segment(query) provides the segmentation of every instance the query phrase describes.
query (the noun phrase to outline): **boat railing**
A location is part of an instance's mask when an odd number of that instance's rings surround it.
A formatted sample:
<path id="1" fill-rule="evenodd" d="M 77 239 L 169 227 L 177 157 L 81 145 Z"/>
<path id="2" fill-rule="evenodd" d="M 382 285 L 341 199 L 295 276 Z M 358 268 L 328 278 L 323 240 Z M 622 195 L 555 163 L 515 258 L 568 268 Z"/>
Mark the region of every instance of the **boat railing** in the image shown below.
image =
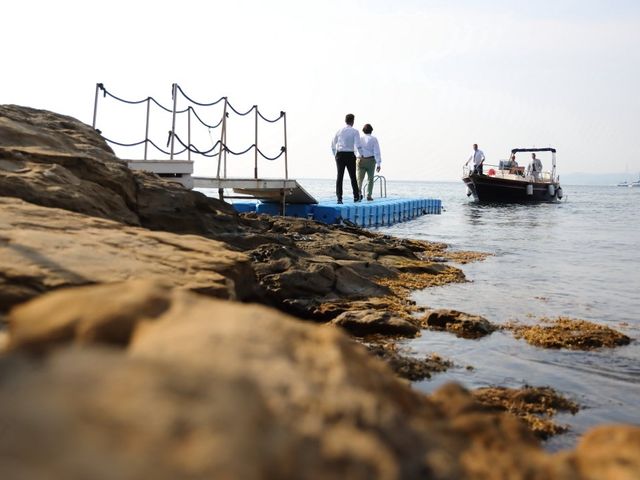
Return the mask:
<path id="1" fill-rule="evenodd" d="M 532 182 L 535 181 L 533 175 L 528 171 L 527 167 L 521 166 L 513 167 L 507 166 L 507 161 L 500 161 L 500 163 L 496 165 L 496 164 L 483 163 L 483 174 L 492 177 L 509 179 L 524 180 Z M 554 181 L 554 176 L 552 171 L 542 171 L 538 181 L 541 181 L 547 183 Z M 464 164 L 463 169 L 463 178 L 469 176 L 474 170 L 474 168 Z"/>

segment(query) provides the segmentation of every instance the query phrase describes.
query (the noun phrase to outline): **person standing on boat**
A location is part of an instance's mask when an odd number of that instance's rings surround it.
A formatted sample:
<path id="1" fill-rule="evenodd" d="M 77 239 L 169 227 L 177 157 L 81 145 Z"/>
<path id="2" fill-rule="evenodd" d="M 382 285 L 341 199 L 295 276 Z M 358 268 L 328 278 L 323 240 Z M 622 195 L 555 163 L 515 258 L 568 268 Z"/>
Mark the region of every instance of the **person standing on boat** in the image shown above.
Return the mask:
<path id="1" fill-rule="evenodd" d="M 537 158 L 535 153 L 532 153 L 532 158 L 531 162 L 528 167 L 528 173 L 531 174 L 536 182 L 540 180 L 543 167 L 541 160 Z"/>
<path id="2" fill-rule="evenodd" d="M 344 170 L 347 169 L 351 182 L 355 202 L 362 200 L 358 186 L 356 175 L 356 154 L 360 149 L 360 137 L 359 133 L 353 126 L 355 118 L 353 114 L 347 114 L 345 118 L 346 126 L 340 129 L 335 135 L 332 142 L 331 148 L 336 161 L 337 171 L 336 193 L 337 197 L 337 203 L 342 204 Z"/>
<path id="3" fill-rule="evenodd" d="M 373 201 L 372 195 L 374 179 L 374 169 L 379 173 L 381 166 L 381 158 L 379 144 L 377 138 L 371 135 L 373 130 L 371 124 L 365 124 L 362 130 L 364 134 L 360 138 L 360 142 L 361 146 L 360 151 L 361 155 L 357 162 L 358 180 L 359 191 L 361 192 L 365 173 L 367 174 L 368 183 L 367 194 L 367 201 Z"/>
<path id="4" fill-rule="evenodd" d="M 483 163 L 485 159 L 484 153 L 478 149 L 478 144 L 473 144 L 473 151 L 471 155 L 467 161 L 465 165 L 469 165 L 469 162 L 473 162 L 474 169 L 473 173 L 483 174 L 483 168 L 482 170 Z"/>

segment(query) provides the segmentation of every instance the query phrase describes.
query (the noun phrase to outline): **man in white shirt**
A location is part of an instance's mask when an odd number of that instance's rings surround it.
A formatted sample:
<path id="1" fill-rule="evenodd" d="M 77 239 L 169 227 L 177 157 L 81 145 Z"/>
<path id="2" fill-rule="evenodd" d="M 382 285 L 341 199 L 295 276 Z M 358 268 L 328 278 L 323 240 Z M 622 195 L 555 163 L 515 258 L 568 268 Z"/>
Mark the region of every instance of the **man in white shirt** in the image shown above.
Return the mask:
<path id="1" fill-rule="evenodd" d="M 541 177 L 543 165 L 540 159 L 536 158 L 536 154 L 532 152 L 532 158 L 531 162 L 528 167 L 528 173 L 532 175 L 535 181 L 539 181 Z"/>
<path id="2" fill-rule="evenodd" d="M 361 196 L 358 187 L 356 176 L 356 153 L 360 148 L 360 136 L 357 130 L 353 126 L 355 118 L 353 114 L 347 114 L 345 118 L 346 126 L 339 130 L 335 135 L 332 142 L 331 148 L 336 161 L 337 171 L 336 193 L 337 197 L 337 203 L 341 204 L 343 195 L 343 180 L 345 166 L 349 174 L 355 202 L 361 201 Z"/>
<path id="3" fill-rule="evenodd" d="M 361 192 L 365 172 L 367 175 L 368 182 L 367 197 L 368 202 L 372 200 L 374 169 L 379 173 L 381 166 L 381 157 L 378 139 L 371 135 L 373 129 L 370 124 L 365 124 L 363 128 L 363 134 L 360 138 L 360 157 L 357 162 L 358 178 L 358 187 Z"/>
<path id="4" fill-rule="evenodd" d="M 483 174 L 483 170 L 482 166 L 485 159 L 484 153 L 478 149 L 478 144 L 473 144 L 473 151 L 471 155 L 467 161 L 465 165 L 469 165 L 469 162 L 473 161 L 474 171 L 473 173 Z"/>

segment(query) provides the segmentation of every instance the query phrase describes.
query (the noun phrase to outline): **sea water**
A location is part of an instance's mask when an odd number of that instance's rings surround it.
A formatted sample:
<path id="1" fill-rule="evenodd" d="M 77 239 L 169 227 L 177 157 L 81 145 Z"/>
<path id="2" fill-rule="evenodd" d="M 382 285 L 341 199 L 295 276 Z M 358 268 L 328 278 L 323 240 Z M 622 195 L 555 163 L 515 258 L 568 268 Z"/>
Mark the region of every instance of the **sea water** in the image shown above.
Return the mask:
<path id="1" fill-rule="evenodd" d="M 448 308 L 481 315 L 497 325 L 512 321 L 534 323 L 542 317 L 568 316 L 609 326 L 635 339 L 627 346 L 589 352 L 541 349 L 516 339 L 508 332 L 497 332 L 478 340 L 460 339 L 446 332 L 425 331 L 421 337 L 403 343 L 417 356 L 436 353 L 453 361 L 456 367 L 413 385 L 427 393 L 452 380 L 471 388 L 494 386 L 519 387 L 525 385 L 550 386 L 581 405 L 579 414 L 558 414 L 556 421 L 569 426 L 571 431 L 548 440 L 546 447 L 551 450 L 573 446 L 579 435 L 592 426 L 607 423 L 640 423 L 640 241 L 640 189 L 605 186 L 563 186 L 564 198 L 561 202 L 530 205 L 482 205 L 467 197 L 463 183 L 390 182 L 386 185 L 388 197 L 436 197 L 443 201 L 444 212 L 440 215 L 430 215 L 377 230 L 394 236 L 447 243 L 454 250 L 473 250 L 492 254 L 486 260 L 460 266 L 469 282 L 425 289 L 414 293 L 413 298 L 418 304 L 434 308 Z M 300 180 L 303 187 L 322 201 L 334 198 L 334 182 L 329 180 Z M 373 196 L 381 195 L 377 184 Z"/>

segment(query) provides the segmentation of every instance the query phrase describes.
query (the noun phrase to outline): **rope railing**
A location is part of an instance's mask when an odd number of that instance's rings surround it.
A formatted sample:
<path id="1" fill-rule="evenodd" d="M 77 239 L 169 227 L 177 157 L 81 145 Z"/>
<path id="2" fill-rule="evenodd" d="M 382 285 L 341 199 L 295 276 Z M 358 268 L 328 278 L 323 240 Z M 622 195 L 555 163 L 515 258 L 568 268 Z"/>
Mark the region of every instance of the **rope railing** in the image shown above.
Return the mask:
<path id="1" fill-rule="evenodd" d="M 175 84 L 176 89 L 190 102 L 196 105 L 205 107 L 212 106 L 213 106 L 219 103 L 224 100 L 227 100 L 227 97 L 224 97 L 224 96 L 213 102 L 207 103 L 203 103 L 196 101 L 192 99 L 188 96 L 186 94 L 178 84 Z"/>
<path id="2" fill-rule="evenodd" d="M 226 117 L 223 115 L 218 123 L 214 125 L 210 125 L 203 121 L 194 109 L 190 106 L 187 108 L 192 110 L 191 111 L 200 123 L 204 126 L 210 129 L 214 129 L 220 126 Z"/>
<path id="3" fill-rule="evenodd" d="M 288 178 L 286 120 L 286 113 L 282 110 L 277 118 L 268 118 L 260 112 L 257 105 L 251 106 L 248 110 L 243 112 L 234 107 L 225 96 L 211 102 L 203 102 L 195 100 L 186 94 L 178 84 L 172 84 L 172 94 L 173 104 L 172 108 L 167 107 L 151 96 L 138 100 L 131 100 L 120 97 L 107 90 L 103 83 L 97 83 L 96 88 L 93 121 L 93 127 L 96 128 L 97 109 L 99 93 L 102 92 L 104 98 L 109 97 L 119 102 L 131 105 L 147 104 L 145 135 L 145 139 L 138 142 L 130 143 L 119 142 L 103 136 L 106 142 L 123 147 L 133 147 L 145 144 L 144 159 L 147 160 L 147 144 L 151 144 L 155 149 L 172 158 L 187 151 L 189 160 L 192 153 L 206 157 L 218 156 L 218 178 L 220 174 L 220 163 L 224 154 L 224 174 L 226 178 L 226 153 L 236 156 L 244 155 L 254 149 L 255 159 L 254 177 L 258 179 L 257 156 L 269 161 L 274 161 L 285 155 L 285 178 Z M 253 144 L 243 150 L 233 151 L 226 145 L 228 110 L 239 116 L 246 116 L 253 112 L 255 113 L 255 132 Z M 270 156 L 264 153 L 258 146 L 258 119 L 270 123 L 275 123 L 283 119 L 284 143 L 277 155 Z M 171 128 L 167 141 L 167 151 L 160 147 L 149 138 L 150 109 L 151 103 L 173 116 Z M 210 149 L 200 149 L 191 142 L 191 113 L 200 124 L 208 129 L 211 137 L 211 130 L 222 127 L 220 138 Z M 224 102 L 224 109 L 220 119 L 216 124 L 206 122 L 191 105 L 202 107 L 211 107 L 221 103 Z M 188 113 L 188 139 L 185 143 L 176 133 L 176 115 Z M 191 104 L 183 109 L 177 109 L 178 92 Z M 177 153 L 174 148 L 174 143 L 176 139 L 183 148 Z"/>

